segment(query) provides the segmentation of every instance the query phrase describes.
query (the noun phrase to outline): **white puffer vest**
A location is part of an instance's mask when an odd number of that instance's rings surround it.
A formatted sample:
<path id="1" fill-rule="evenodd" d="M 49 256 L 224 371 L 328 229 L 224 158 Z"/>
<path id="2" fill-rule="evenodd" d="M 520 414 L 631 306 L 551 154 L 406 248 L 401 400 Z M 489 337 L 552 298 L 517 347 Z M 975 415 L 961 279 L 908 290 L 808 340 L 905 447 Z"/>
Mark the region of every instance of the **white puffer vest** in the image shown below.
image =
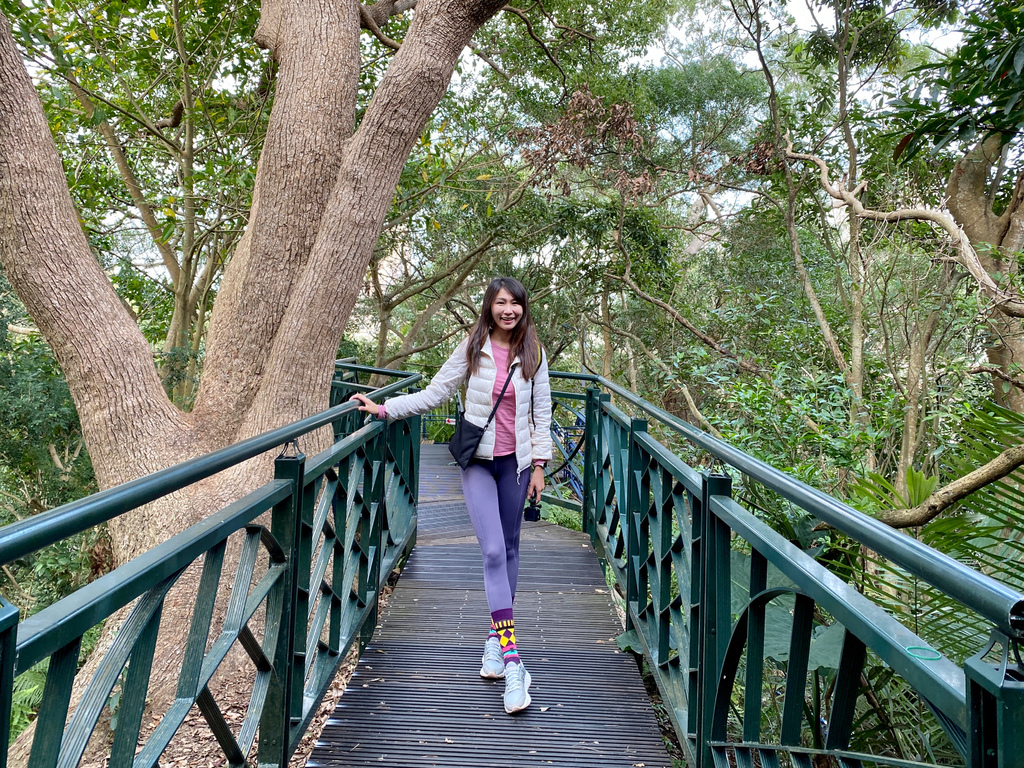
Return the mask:
<path id="1" fill-rule="evenodd" d="M 551 394 L 546 356 L 542 351 L 541 363 L 532 382 L 523 379 L 518 366 L 512 375 L 511 387 L 515 389 L 516 413 L 515 423 L 517 468 L 520 472 L 529 467 L 534 460 L 551 460 L 552 446 L 550 434 L 551 412 Z M 466 379 L 468 372 L 468 363 L 466 357 L 467 339 L 460 344 L 423 391 L 386 400 L 388 420 L 397 420 L 432 410 L 451 398 Z M 464 417 L 474 424 L 484 426 L 493 407 L 493 392 L 497 371 L 492 352 L 490 337 L 483 344 L 478 371 L 468 379 Z M 493 458 L 496 428 L 493 419 L 486 429 L 474 457 L 485 459 Z M 531 394 L 533 412 L 531 417 Z"/>

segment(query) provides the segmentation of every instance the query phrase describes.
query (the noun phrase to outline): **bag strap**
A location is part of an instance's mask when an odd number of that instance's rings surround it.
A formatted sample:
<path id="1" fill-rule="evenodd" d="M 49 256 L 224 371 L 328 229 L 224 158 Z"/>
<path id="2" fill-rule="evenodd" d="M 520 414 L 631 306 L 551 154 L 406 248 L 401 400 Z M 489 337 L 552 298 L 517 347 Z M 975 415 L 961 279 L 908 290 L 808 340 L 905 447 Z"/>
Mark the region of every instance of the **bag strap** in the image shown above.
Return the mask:
<path id="1" fill-rule="evenodd" d="M 518 363 L 514 363 L 509 370 L 507 379 L 499 395 L 498 401 L 495 404 L 484 427 L 485 431 L 493 419 L 510 382 L 511 382 L 512 376 Z"/>
<path id="2" fill-rule="evenodd" d="M 535 429 L 536 427 L 534 412 L 534 387 L 536 375 L 536 372 L 534 376 L 531 380 L 531 392 L 530 413 L 530 417 Z M 538 365 L 538 369 L 543 360 L 543 348 L 538 340 L 538 354 L 539 358 Z"/>

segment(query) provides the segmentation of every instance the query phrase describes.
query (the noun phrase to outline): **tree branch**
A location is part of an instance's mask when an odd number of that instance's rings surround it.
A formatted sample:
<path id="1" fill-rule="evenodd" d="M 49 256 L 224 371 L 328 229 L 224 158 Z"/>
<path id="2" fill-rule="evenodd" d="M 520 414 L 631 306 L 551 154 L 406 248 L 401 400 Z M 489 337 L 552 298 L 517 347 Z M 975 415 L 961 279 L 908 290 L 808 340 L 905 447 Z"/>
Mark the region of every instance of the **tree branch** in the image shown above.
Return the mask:
<path id="1" fill-rule="evenodd" d="M 368 7 L 364 6 L 367 12 L 375 24 L 379 27 L 383 27 L 391 16 L 399 15 L 406 11 L 414 9 L 417 5 L 417 0 L 379 0 Z M 359 15 L 362 17 L 362 10 Z"/>
<path id="2" fill-rule="evenodd" d="M 437 278 L 446 277 L 455 273 L 448 287 L 427 307 L 419 313 L 406 335 L 398 354 L 403 357 L 411 354 L 411 347 L 412 343 L 432 317 L 461 289 L 471 273 L 490 248 L 496 236 L 492 232 L 457 265 Z M 437 280 L 431 280 L 430 287 L 436 286 Z"/>
<path id="3" fill-rule="evenodd" d="M 402 352 L 386 359 L 382 367 L 390 367 L 397 362 L 400 362 L 417 353 L 435 348 L 448 339 L 460 333 L 465 333 L 467 330 L 467 326 L 460 325 L 439 338 L 418 347 L 411 348 L 406 352 Z"/>
<path id="4" fill-rule="evenodd" d="M 638 296 L 644 300 L 660 308 L 707 346 L 724 356 L 736 361 L 740 370 L 751 373 L 761 373 L 761 368 L 755 364 L 741 358 L 734 352 L 725 347 L 712 337 L 696 328 L 693 324 L 669 304 L 644 292 L 628 275 L 620 276 L 608 273 L 609 278 L 623 282 Z"/>
<path id="5" fill-rule="evenodd" d="M 2 496 L 12 500 L 23 506 L 27 504 L 27 500 L 21 497 L 4 490 L 0 489 L 0 496 Z M 9 507 L 8 509 L 15 518 L 19 520 L 24 519 L 24 517 L 17 514 L 14 509 Z"/>
<path id="6" fill-rule="evenodd" d="M 110 123 L 104 119 L 97 126 L 115 163 L 122 181 L 128 190 L 134 205 L 139 211 L 144 224 L 152 239 L 171 278 L 173 284 L 177 285 L 180 279 L 180 268 L 173 252 L 166 241 L 162 240 L 162 232 L 151 206 L 146 199 L 139 182 L 129 164 L 125 152 Z M 92 118 L 96 108 L 88 93 L 72 78 L 68 78 L 68 83 L 85 110 L 88 117 Z"/>
<path id="7" fill-rule="evenodd" d="M 511 76 L 506 72 L 495 62 L 480 50 L 478 46 L 474 45 L 470 45 L 471 51 L 507 82 L 511 82 Z"/>
<path id="8" fill-rule="evenodd" d="M 933 519 L 946 509 L 975 491 L 1006 476 L 1024 464 L 1024 444 L 1019 444 L 1005 450 L 989 462 L 935 492 L 915 508 L 890 510 L 883 513 L 879 518 L 885 523 L 897 529 L 922 525 Z"/>
<path id="9" fill-rule="evenodd" d="M 179 100 L 173 108 L 171 116 L 155 122 L 153 124 L 157 129 L 172 128 L 177 128 L 181 123 L 184 113 L 184 102 Z"/>
<path id="10" fill-rule="evenodd" d="M 950 176 L 946 189 L 948 207 L 955 218 L 963 225 L 964 229 L 975 242 L 987 242 L 994 246 L 999 244 L 1009 222 L 1010 208 L 997 217 L 990 206 L 986 190 L 991 170 L 998 163 L 1001 156 L 1002 135 L 993 133 L 978 143 L 959 160 Z"/>
<path id="11" fill-rule="evenodd" d="M 461 258 L 446 271 L 440 271 L 428 277 L 405 286 L 396 293 L 386 297 L 384 302 L 388 310 L 392 310 L 413 296 L 422 293 L 453 273 L 468 264 L 474 264 L 479 257 L 488 250 L 496 237 L 494 232 L 485 237 L 483 241 Z"/>
<path id="12" fill-rule="evenodd" d="M 57 453 L 55 445 L 52 442 L 47 445 L 48 452 L 56 468 L 61 472 L 66 472 L 65 464 L 63 463 Z"/>
<path id="13" fill-rule="evenodd" d="M 362 27 L 369 30 L 378 40 L 388 47 L 396 51 L 400 49 L 400 44 L 384 34 L 366 6 L 361 3 L 357 3 Z"/>
<path id="14" fill-rule="evenodd" d="M 541 47 L 547 57 L 559 72 L 562 80 L 563 93 L 567 88 L 567 79 L 564 71 L 556 56 L 550 50 L 547 45 L 536 33 L 533 28 L 531 21 L 523 10 L 510 5 L 505 5 L 500 9 L 517 16 L 525 23 L 528 35 Z"/>
<path id="15" fill-rule="evenodd" d="M 846 189 L 842 181 L 833 184 L 830 178 L 830 169 L 823 159 L 814 155 L 794 152 L 791 138 L 787 134 L 785 151 L 787 159 L 810 162 L 819 168 L 821 186 L 826 193 L 836 201 L 849 208 L 852 214 L 858 217 L 874 221 L 891 222 L 914 220 L 931 222 L 946 232 L 957 251 L 956 261 L 970 273 L 982 290 L 994 303 L 997 309 L 1007 316 L 1024 317 L 1024 300 L 1018 294 L 1001 289 L 985 268 L 964 229 L 948 214 L 923 208 L 903 208 L 885 212 L 866 208 L 858 197 L 867 188 L 867 182 L 862 182 L 852 190 Z"/>
<path id="16" fill-rule="evenodd" d="M 968 373 L 977 374 L 988 374 L 1001 379 L 1009 383 L 1019 389 L 1024 390 L 1024 382 L 1009 375 L 1000 369 L 993 366 L 978 365 L 968 369 Z"/>
<path id="17" fill-rule="evenodd" d="M 681 391 L 689 409 L 697 418 L 703 427 L 714 436 L 719 439 L 723 439 L 723 435 L 708 421 L 697 407 L 686 385 L 681 383 Z"/>

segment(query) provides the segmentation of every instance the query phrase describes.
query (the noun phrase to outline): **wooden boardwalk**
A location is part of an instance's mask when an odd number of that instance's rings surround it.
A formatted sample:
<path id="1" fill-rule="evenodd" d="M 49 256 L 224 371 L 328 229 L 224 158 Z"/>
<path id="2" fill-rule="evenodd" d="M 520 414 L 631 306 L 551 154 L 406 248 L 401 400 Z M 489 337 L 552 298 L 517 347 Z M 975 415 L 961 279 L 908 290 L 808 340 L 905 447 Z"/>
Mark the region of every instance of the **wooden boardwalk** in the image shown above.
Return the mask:
<path id="1" fill-rule="evenodd" d="M 398 584 L 374 641 L 369 645 L 307 765 L 412 768 L 435 765 L 449 768 L 580 766 L 591 768 L 667 768 L 671 765 L 633 657 L 618 650 L 614 639 L 621 629 L 600 568 L 586 536 L 545 523 L 523 523 L 519 590 L 515 602 L 517 640 L 533 679 L 531 708 L 510 718 L 502 709 L 503 681 L 482 680 L 477 673 L 489 619 L 479 550 L 465 509 L 457 467 L 450 466 L 446 446 L 422 445 L 418 541 Z"/>

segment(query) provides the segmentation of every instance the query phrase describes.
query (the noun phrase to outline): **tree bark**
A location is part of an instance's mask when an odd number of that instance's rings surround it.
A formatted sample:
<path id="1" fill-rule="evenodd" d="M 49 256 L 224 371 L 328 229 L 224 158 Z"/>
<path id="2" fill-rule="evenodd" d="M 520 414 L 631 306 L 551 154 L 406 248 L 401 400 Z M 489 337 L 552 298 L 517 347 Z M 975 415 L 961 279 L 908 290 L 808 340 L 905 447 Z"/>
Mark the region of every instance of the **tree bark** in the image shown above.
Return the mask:
<path id="1" fill-rule="evenodd" d="M 171 404 L 163 390 L 148 345 L 93 256 L 77 219 L 63 171 L 39 100 L 11 36 L 8 20 L 0 15 L 0 260 L 9 280 L 50 345 L 67 378 L 99 484 L 105 488 L 159 468 L 192 454 L 193 434 L 188 419 Z"/>
<path id="2" fill-rule="evenodd" d="M 995 195 L 988 193 L 992 171 L 998 165 L 1003 148 L 1000 135 L 992 135 L 980 142 L 957 163 L 947 185 L 948 208 L 978 252 L 978 257 L 986 272 L 992 275 L 1017 272 L 1017 260 L 1011 256 L 1024 246 L 1024 207 L 1022 199 L 1023 174 L 1018 179 L 1009 205 L 997 216 L 992 205 Z M 1017 368 L 1024 365 L 1024 327 L 1018 317 L 1008 316 L 997 304 L 989 314 L 993 343 L 986 351 L 989 363 L 1005 374 L 1012 376 Z M 1024 393 L 1016 388 L 1003 389 L 1002 382 L 993 378 L 994 399 L 1000 404 L 1017 412 L 1024 412 Z"/>
<path id="3" fill-rule="evenodd" d="M 281 0 L 263 0 L 256 41 L 269 49 L 278 65 L 274 104 L 258 166 L 249 224 L 226 269 L 210 319 L 207 355 L 193 413 L 216 429 L 219 442 L 227 443 L 236 438 L 259 388 L 268 357 L 294 289 L 307 263 L 354 124 L 359 62 L 359 16 L 354 3 L 322 0 L 306 4 L 285 3 Z"/>
<path id="4" fill-rule="evenodd" d="M 275 102 L 257 171 L 250 222 L 226 273 L 212 313 L 205 369 L 193 412 L 185 415 L 169 401 L 154 367 L 150 348 L 90 251 L 80 227 L 42 108 L 11 35 L 8 21 L 0 14 L 0 263 L 60 362 L 81 418 L 83 434 L 101 487 L 105 488 L 313 413 L 327 404 L 334 357 L 402 169 L 412 147 L 447 88 L 457 59 L 477 29 L 501 7 L 500 0 L 420 0 L 407 34 L 362 117 L 358 130 L 354 129 L 360 61 L 360 14 L 355 0 L 322 0 L 305 5 L 263 0 L 257 38 L 279 62 Z M 263 458 L 111 522 L 110 531 L 119 565 L 234 499 L 267 477 L 270 461 Z M 167 600 L 153 676 L 170 679 L 181 658 L 161 651 L 187 624 L 194 576 L 185 575 L 180 600 Z M 155 708 L 175 693 L 173 682 L 150 690 Z M 387 3 L 393 10 L 409 4 Z"/>

